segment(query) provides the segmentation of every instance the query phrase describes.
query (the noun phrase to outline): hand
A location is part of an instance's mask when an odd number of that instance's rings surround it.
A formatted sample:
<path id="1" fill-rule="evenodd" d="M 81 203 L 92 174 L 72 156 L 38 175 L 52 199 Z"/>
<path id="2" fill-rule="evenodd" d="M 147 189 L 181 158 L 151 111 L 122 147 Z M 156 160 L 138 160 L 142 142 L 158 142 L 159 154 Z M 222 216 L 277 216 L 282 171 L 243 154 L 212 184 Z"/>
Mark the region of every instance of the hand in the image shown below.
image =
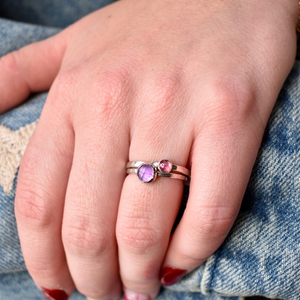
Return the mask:
<path id="1" fill-rule="evenodd" d="M 95 299 L 119 299 L 122 289 L 127 289 L 127 297 L 133 297 L 130 291 L 153 298 L 159 293 L 161 272 L 163 284 L 171 284 L 203 263 L 222 243 L 236 218 L 267 121 L 280 89 L 294 62 L 296 43 L 295 29 L 298 10 L 297 1 L 265 0 L 242 1 L 156 0 L 121 0 L 86 17 L 52 38 L 29 46 L 3 57 L 0 62 L 0 102 L 2 111 L 17 105 L 31 93 L 51 88 L 37 128 L 26 151 L 20 168 L 16 199 L 16 215 L 22 248 L 27 267 L 38 287 L 64 291 L 71 296 L 75 286 L 84 294 Z M 177 164 L 191 168 L 192 176 L 189 201 L 181 222 L 170 239 L 170 233 L 180 205 L 183 186 L 181 181 L 161 177 L 151 184 L 144 184 L 133 175 L 126 176 L 126 162 L 135 160 L 156 161 L 165 158 Z M 178 269 L 179 277 L 166 273 L 166 266 Z"/>

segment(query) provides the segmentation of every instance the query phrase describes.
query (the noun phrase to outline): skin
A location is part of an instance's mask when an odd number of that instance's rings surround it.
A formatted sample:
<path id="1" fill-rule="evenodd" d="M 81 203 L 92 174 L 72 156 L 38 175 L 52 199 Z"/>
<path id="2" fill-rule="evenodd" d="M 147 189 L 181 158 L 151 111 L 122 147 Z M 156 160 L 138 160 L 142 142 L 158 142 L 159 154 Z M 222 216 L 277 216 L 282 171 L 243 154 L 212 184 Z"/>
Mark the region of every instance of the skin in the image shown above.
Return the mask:
<path id="1" fill-rule="evenodd" d="M 51 89 L 36 130 L 28 146 L 20 167 L 15 209 L 22 249 L 27 267 L 37 286 L 52 289 L 63 289 L 70 296 L 75 287 L 87 297 L 102 300 L 119 298 L 123 288 L 155 298 L 160 289 L 159 272 L 163 266 L 169 266 L 190 272 L 200 265 L 221 245 L 236 218 L 268 119 L 279 92 L 294 62 L 296 47 L 296 27 L 298 16 L 298 1 L 266 0 L 241 1 L 201 0 L 122 0 L 89 15 L 52 38 L 31 45 L 3 57 L 0 62 L 0 112 L 4 112 L 25 100 L 30 93 Z M 135 160 L 156 161 L 165 158 L 192 170 L 189 202 L 181 222 L 170 239 L 170 233 L 179 208 L 183 189 L 182 181 L 160 178 L 150 184 L 144 184 L 134 175 L 126 176 L 126 162 Z"/>

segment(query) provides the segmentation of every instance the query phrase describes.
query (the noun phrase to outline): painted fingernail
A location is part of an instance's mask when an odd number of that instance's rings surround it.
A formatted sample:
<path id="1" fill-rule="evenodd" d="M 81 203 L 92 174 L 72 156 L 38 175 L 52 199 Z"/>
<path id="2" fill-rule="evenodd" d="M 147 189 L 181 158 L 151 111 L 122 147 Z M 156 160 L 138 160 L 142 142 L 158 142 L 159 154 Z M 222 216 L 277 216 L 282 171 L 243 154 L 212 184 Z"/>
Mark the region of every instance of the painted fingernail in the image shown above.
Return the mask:
<path id="1" fill-rule="evenodd" d="M 127 289 L 125 289 L 124 292 L 124 299 L 127 300 L 150 300 L 150 297 L 147 295 L 142 294 L 138 294 Z"/>
<path id="2" fill-rule="evenodd" d="M 166 267 L 163 268 L 161 272 L 161 278 L 160 278 L 162 285 L 167 286 L 168 286 L 172 285 L 176 283 L 185 275 L 187 271 L 186 270 L 174 268 L 166 266 Z"/>
<path id="3" fill-rule="evenodd" d="M 62 290 L 55 290 L 47 289 L 42 287 L 42 291 L 44 296 L 46 300 L 67 300 L 69 298 L 67 294 Z"/>

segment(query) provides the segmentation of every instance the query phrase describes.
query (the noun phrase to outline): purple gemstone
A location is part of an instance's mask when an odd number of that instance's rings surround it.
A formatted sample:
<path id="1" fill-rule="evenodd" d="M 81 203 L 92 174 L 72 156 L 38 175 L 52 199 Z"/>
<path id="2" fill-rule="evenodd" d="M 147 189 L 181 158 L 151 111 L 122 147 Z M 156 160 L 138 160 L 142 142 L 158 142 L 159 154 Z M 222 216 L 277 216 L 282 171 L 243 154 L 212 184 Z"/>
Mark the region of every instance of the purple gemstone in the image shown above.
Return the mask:
<path id="1" fill-rule="evenodd" d="M 153 180 L 155 176 L 155 174 L 154 170 L 152 166 L 148 164 L 144 164 L 140 166 L 137 172 L 137 175 L 140 180 L 147 183 Z"/>

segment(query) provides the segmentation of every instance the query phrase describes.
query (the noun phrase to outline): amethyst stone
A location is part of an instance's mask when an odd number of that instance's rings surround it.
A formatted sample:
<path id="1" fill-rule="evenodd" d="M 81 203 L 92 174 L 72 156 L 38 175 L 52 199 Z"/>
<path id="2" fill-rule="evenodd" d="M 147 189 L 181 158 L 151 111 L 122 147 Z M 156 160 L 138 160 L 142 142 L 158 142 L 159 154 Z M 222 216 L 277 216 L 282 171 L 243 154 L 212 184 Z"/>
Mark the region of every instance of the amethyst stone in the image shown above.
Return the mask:
<path id="1" fill-rule="evenodd" d="M 142 181 L 146 183 L 153 181 L 153 180 L 155 177 L 155 171 L 153 167 L 149 164 L 142 164 L 138 169 L 137 174 L 138 178 Z"/>

